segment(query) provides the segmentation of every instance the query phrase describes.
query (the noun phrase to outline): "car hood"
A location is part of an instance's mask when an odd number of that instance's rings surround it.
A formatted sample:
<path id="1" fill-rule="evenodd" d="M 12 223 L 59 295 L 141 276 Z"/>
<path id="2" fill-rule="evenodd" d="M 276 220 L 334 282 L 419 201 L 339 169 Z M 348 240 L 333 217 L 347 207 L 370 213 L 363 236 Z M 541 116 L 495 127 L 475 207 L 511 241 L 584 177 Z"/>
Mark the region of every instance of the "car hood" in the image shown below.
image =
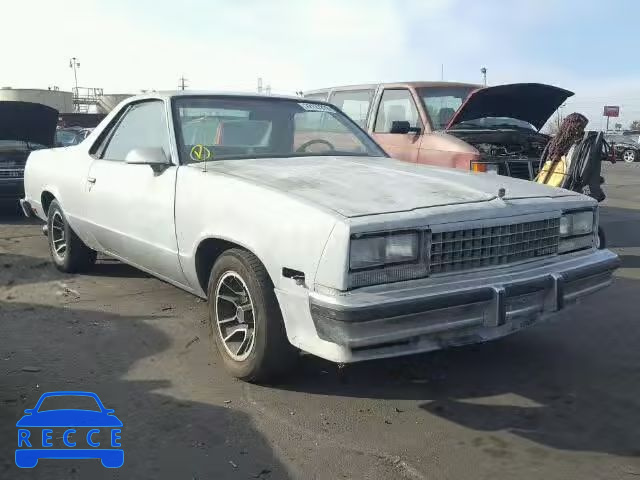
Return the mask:
<path id="1" fill-rule="evenodd" d="M 17 422 L 16 426 L 21 427 L 118 427 L 124 425 L 116 416 L 96 411 L 82 410 L 62 410 L 52 410 L 25 415 Z"/>
<path id="2" fill-rule="evenodd" d="M 429 207 L 491 201 L 498 197 L 498 189 L 505 188 L 504 199 L 573 196 L 578 194 L 565 190 L 507 177 L 413 164 L 383 157 L 347 157 L 320 156 L 312 157 L 275 158 L 208 162 L 208 171 L 231 175 L 281 191 L 309 202 L 332 210 L 346 217 L 353 217 L 407 211 Z"/>
<path id="3" fill-rule="evenodd" d="M 636 143 L 632 141 L 622 141 L 616 142 L 612 141 L 608 141 L 609 144 L 616 146 L 624 147 L 627 148 L 640 149 L 640 144 Z"/>
<path id="4" fill-rule="evenodd" d="M 55 109 L 42 104 L 26 102 L 10 101 L 0 101 L 0 140 L 14 140 L 40 144 L 46 146 L 53 146 L 58 117 L 58 111 Z"/>
<path id="5" fill-rule="evenodd" d="M 528 122 L 539 130 L 568 97 L 573 96 L 573 92 L 549 85 L 533 83 L 520 83 L 481 88 L 472 92 L 450 120 L 446 128 L 448 129 L 464 121 L 488 117 L 506 117 Z"/>

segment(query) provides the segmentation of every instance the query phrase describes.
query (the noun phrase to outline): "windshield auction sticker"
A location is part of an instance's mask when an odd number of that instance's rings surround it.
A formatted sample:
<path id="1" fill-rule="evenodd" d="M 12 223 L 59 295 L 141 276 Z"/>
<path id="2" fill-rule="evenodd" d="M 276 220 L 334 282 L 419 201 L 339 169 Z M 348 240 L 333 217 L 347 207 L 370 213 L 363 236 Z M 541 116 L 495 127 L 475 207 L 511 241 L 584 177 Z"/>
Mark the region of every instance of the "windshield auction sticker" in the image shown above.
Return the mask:
<path id="1" fill-rule="evenodd" d="M 199 144 L 192 146 L 190 153 L 190 157 L 192 161 L 197 162 L 205 161 L 210 159 L 212 155 L 210 150 L 206 146 Z"/>
<path id="2" fill-rule="evenodd" d="M 299 106 L 308 111 L 324 112 L 331 113 L 335 113 L 335 109 L 328 105 L 311 103 L 298 103 Z"/>
<path id="3" fill-rule="evenodd" d="M 105 468 L 120 468 L 124 462 L 124 451 L 121 444 L 121 431 L 123 424 L 114 414 L 114 410 L 105 408 L 100 399 L 95 393 L 76 391 L 58 391 L 45 393 L 41 396 L 34 408 L 25 410 L 25 415 L 17 422 L 18 432 L 18 447 L 15 452 L 15 463 L 20 468 L 35 468 L 39 459 L 99 459 Z M 82 408 L 68 408 L 72 406 Z"/>

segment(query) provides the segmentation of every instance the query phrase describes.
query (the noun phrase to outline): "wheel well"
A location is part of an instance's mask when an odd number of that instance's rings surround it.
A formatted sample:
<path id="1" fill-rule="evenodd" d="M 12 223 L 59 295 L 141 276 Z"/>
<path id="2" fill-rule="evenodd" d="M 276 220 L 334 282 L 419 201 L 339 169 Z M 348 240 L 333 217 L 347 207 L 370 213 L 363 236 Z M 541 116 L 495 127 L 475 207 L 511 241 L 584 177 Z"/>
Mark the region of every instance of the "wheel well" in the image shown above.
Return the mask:
<path id="1" fill-rule="evenodd" d="M 199 284 L 204 292 L 207 292 L 209 277 L 212 268 L 216 260 L 227 250 L 234 248 L 238 248 L 247 249 L 239 245 L 225 240 L 213 238 L 209 238 L 202 241 L 197 248 L 195 256 L 195 262 L 196 272 Z"/>
<path id="2" fill-rule="evenodd" d="M 49 207 L 51 203 L 55 198 L 53 194 L 47 191 L 44 191 L 41 196 L 41 203 L 45 216 L 47 216 Z"/>

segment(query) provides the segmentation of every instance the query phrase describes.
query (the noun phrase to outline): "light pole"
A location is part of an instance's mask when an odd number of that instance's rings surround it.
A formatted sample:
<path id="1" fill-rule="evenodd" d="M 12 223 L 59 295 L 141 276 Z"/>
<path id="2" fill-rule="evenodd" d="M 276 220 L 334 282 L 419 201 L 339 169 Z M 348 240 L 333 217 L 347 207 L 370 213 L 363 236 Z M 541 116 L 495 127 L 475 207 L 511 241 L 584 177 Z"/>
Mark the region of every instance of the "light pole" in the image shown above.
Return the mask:
<path id="1" fill-rule="evenodd" d="M 483 76 L 483 83 L 486 88 L 487 85 L 487 78 L 486 73 L 487 75 L 487 71 L 486 67 L 482 67 L 480 70 Z"/>
<path id="2" fill-rule="evenodd" d="M 74 74 L 75 86 L 75 93 L 76 99 L 78 96 L 78 87 L 77 74 L 77 70 L 80 66 L 79 60 L 75 57 L 71 57 L 69 61 L 69 67 L 73 69 Z"/>

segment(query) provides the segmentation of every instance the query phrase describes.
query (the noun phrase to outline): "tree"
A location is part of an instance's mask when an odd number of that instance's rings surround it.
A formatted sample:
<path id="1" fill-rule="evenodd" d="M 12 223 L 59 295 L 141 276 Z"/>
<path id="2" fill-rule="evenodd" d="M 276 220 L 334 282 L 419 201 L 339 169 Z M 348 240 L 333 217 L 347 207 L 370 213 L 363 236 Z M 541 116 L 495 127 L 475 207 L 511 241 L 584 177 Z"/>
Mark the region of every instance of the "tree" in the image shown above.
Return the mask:
<path id="1" fill-rule="evenodd" d="M 640 130 L 640 120 L 636 120 L 632 122 L 631 122 L 630 126 L 630 130 Z"/>

